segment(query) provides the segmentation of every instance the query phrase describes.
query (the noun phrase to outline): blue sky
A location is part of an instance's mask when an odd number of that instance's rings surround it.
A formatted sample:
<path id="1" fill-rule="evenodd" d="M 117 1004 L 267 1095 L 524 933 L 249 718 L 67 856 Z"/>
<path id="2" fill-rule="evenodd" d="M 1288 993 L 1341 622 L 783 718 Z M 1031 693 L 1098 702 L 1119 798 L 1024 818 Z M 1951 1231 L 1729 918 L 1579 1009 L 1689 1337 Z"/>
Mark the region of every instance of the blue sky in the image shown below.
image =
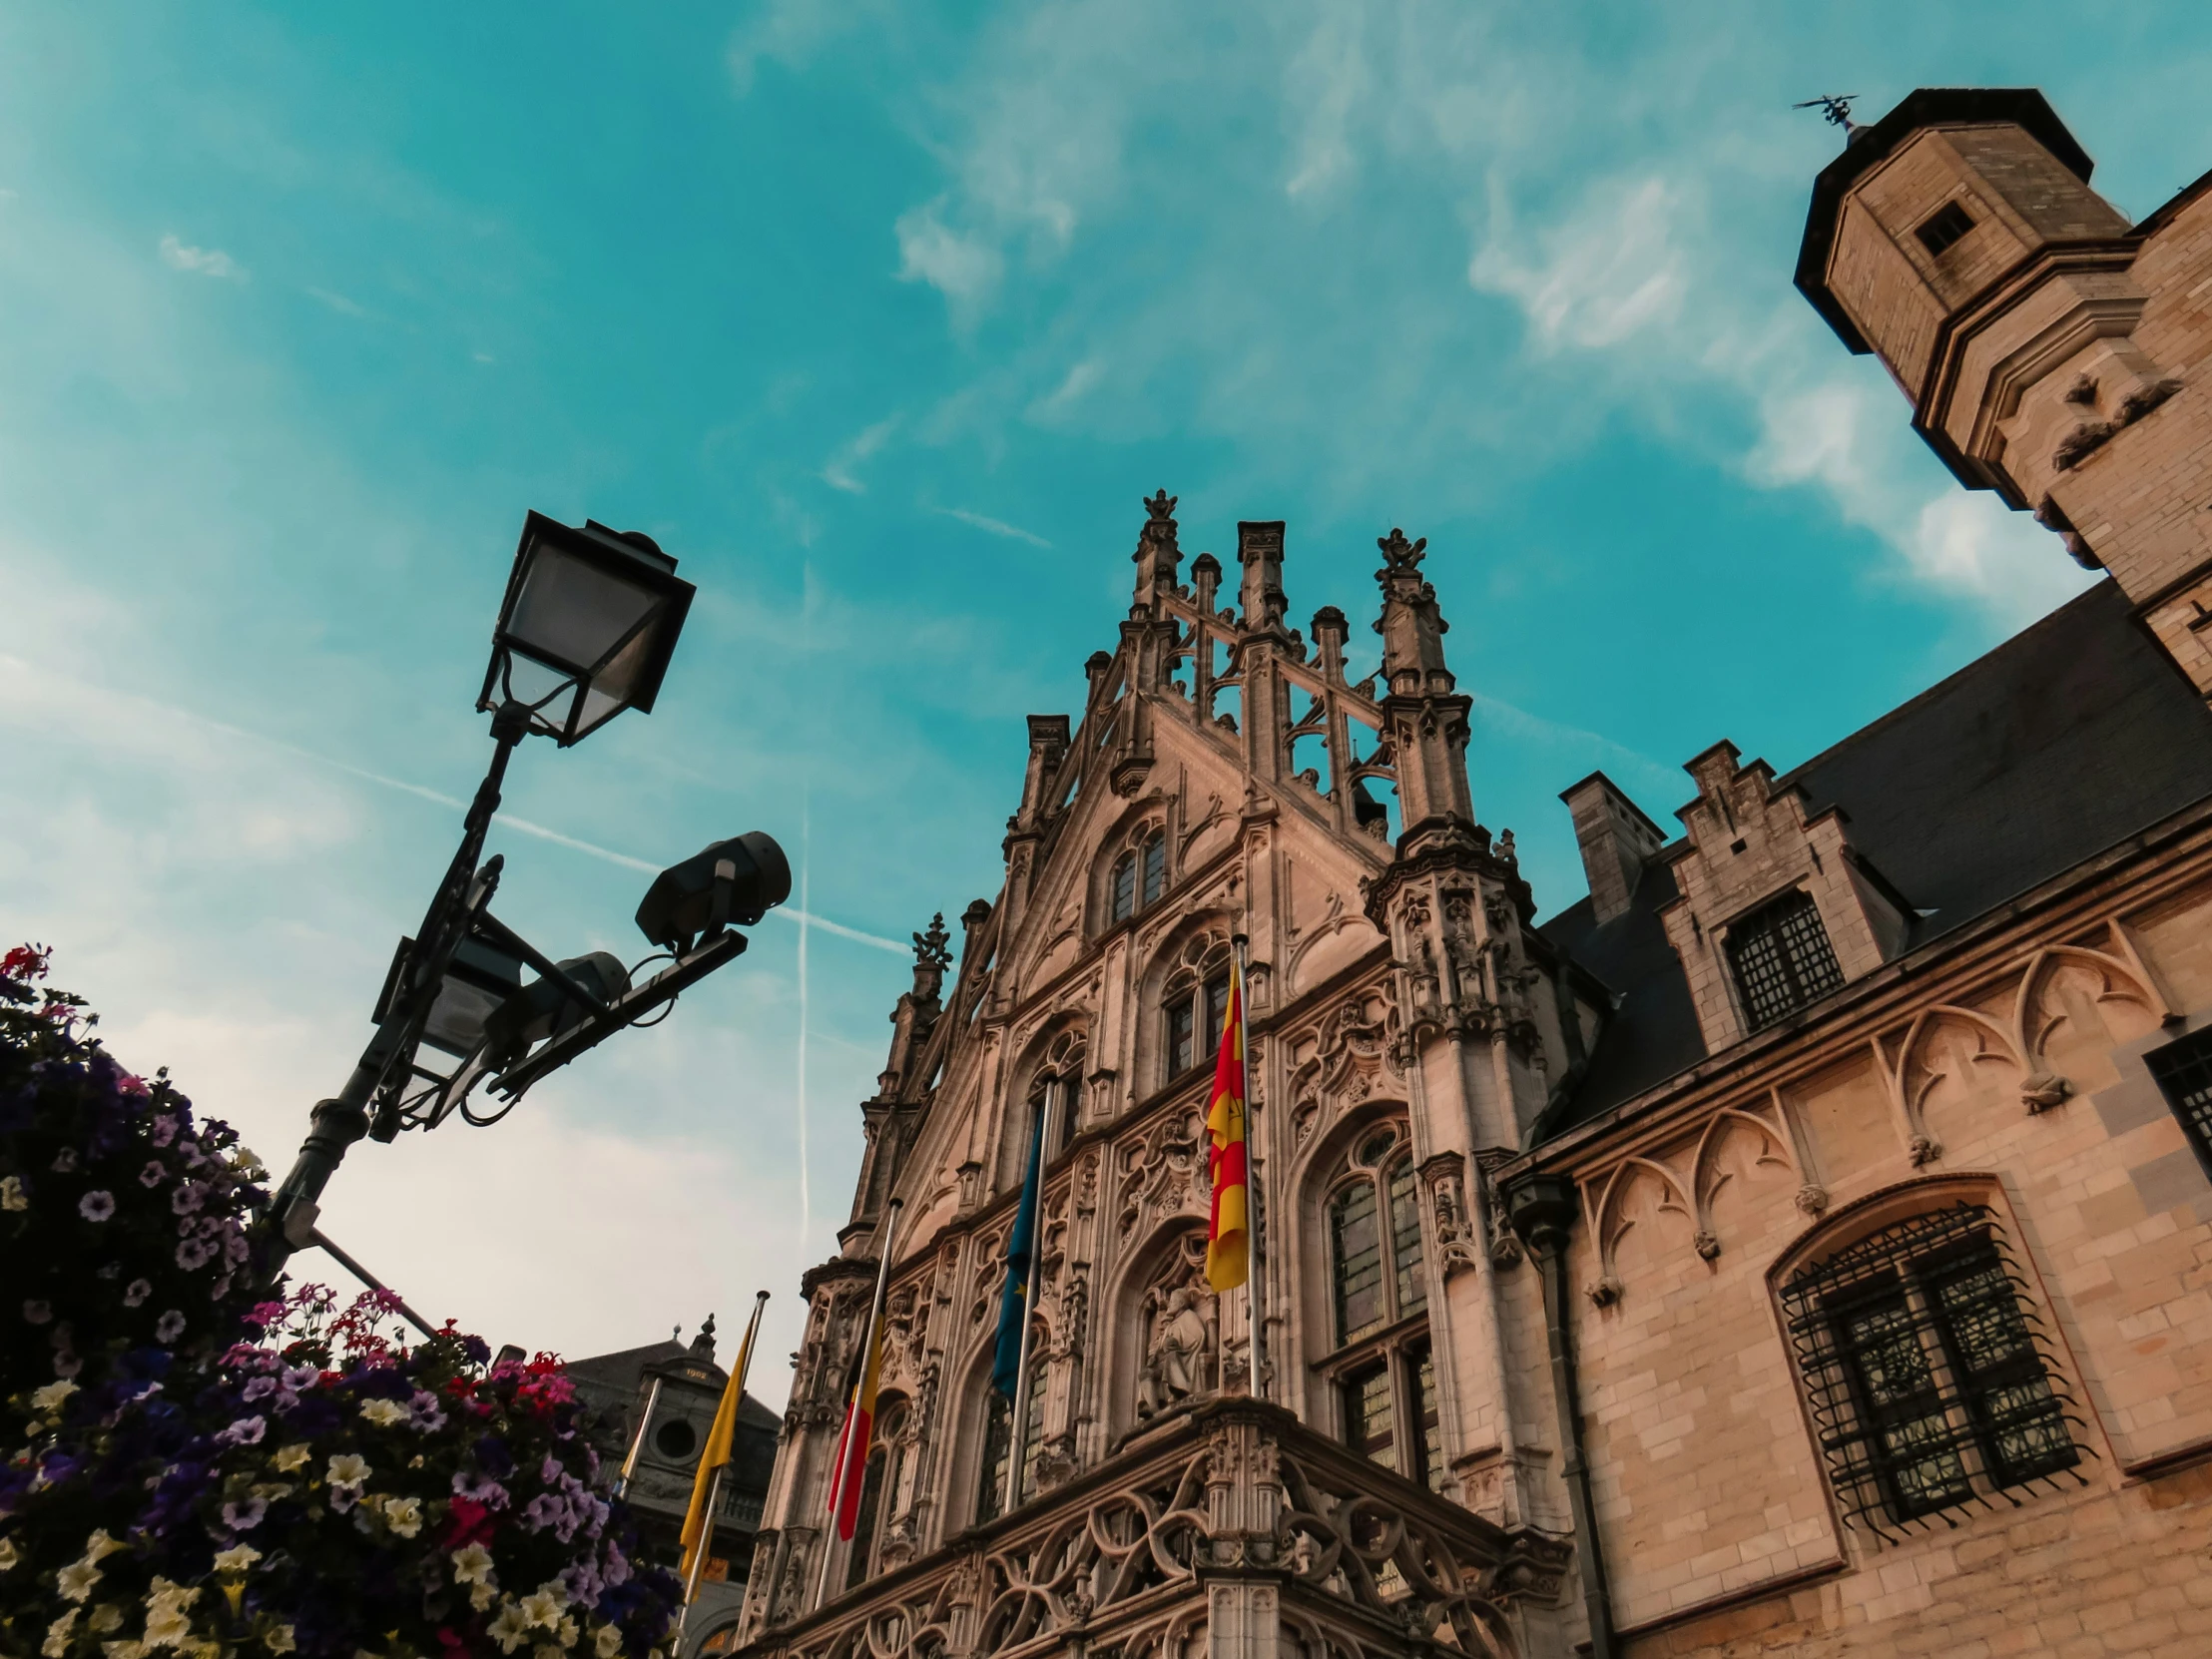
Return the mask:
<path id="1" fill-rule="evenodd" d="M 1178 493 L 1185 549 L 1232 552 L 1237 518 L 1287 518 L 1293 614 L 1339 603 L 1372 646 L 1374 539 L 1395 523 L 1427 538 L 1460 683 L 1478 699 L 1474 793 L 1486 823 L 1515 830 L 1547 910 L 1582 891 L 1558 789 L 1602 765 L 1663 822 L 1690 792 L 1679 763 L 1723 736 L 1786 767 L 1909 696 L 2079 588 L 2051 538 L 1948 483 L 1877 363 L 1849 357 L 1788 284 L 1811 179 L 1839 142 L 1797 99 L 1857 91 L 1870 118 L 1917 84 L 2040 84 L 2099 163 L 2098 186 L 2137 217 L 2212 163 L 2212 18 L 2197 7 L 2008 5 L 1098 5 L 772 4 L 347 8 L 12 5 L 0 15 L 0 932 L 48 940 L 134 1064 L 167 1063 L 279 1167 L 357 1047 L 391 942 L 418 914 L 488 749 L 471 701 L 523 511 L 650 530 L 701 590 L 660 706 L 568 752 L 525 750 L 509 789 L 510 824 L 501 913 L 555 951 L 643 952 L 628 923 L 649 869 L 753 827 L 806 853 L 811 931 L 781 919 L 662 1026 L 593 1054 L 499 1126 L 361 1149 L 330 1192 L 329 1230 L 430 1312 L 571 1355 L 630 1344 L 773 1290 L 773 1354 L 796 1332 L 798 1271 L 832 1249 L 903 963 L 886 942 L 995 888 L 1031 711 L 1070 709 L 1125 604 L 1142 493 Z"/>

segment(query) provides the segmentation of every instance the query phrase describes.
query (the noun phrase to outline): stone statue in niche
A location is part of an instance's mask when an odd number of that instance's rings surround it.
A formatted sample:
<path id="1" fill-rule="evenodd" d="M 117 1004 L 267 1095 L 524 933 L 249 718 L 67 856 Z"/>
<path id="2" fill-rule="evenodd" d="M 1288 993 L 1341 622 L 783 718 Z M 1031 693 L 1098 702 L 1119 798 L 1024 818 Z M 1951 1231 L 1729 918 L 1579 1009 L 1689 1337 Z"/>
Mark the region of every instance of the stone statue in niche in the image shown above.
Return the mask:
<path id="1" fill-rule="evenodd" d="M 1146 1300 L 1148 1336 L 1139 1382 L 1137 1415 L 1145 1419 L 1197 1394 L 1203 1386 L 1212 1337 L 1192 1286 L 1180 1285 L 1170 1289 L 1155 1289 Z"/>

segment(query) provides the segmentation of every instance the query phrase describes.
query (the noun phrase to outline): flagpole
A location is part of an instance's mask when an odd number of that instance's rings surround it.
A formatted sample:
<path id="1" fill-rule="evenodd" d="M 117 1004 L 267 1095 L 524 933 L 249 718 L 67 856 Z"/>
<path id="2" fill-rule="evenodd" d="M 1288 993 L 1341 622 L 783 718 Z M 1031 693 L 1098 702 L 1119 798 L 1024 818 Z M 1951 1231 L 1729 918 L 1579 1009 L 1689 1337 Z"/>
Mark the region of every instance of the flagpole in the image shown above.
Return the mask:
<path id="1" fill-rule="evenodd" d="M 896 1219 L 904 1201 L 893 1197 L 886 1206 L 879 1248 L 879 1267 L 869 1318 L 859 1353 L 859 1373 L 848 1402 L 844 1432 L 839 1435 L 831 1473 L 829 1518 L 824 1530 L 824 1545 L 815 1604 L 818 1609 L 826 1603 L 830 1563 L 835 1539 L 837 1516 L 843 1496 L 844 1450 L 861 1390 L 864 1386 L 886 1298 Z"/>
<path id="2" fill-rule="evenodd" d="M 708 1491 L 702 1535 L 689 1572 L 676 1626 L 676 1637 L 680 1640 L 708 1558 L 711 1554 L 721 1486 L 732 1456 L 726 1456 L 713 1472 Z M 735 1389 L 741 1410 L 745 1384 L 760 1323 L 771 1293 L 764 1290 L 757 1293 L 756 1305 L 742 1343 L 735 1372 L 727 1386 Z M 659 1379 L 656 1379 L 654 1397 L 658 1394 Z M 624 1479 L 628 1478 L 629 1468 L 626 1464 Z"/>
<path id="3" fill-rule="evenodd" d="M 1265 1209 L 1256 1123 L 1250 1036 L 1249 982 L 1247 968 L 1248 936 L 1240 931 L 1232 939 L 1237 975 L 1244 1104 L 1246 1117 L 1248 1201 L 1247 1233 L 1248 1251 L 1248 1318 L 1250 1325 L 1251 1374 L 1247 1391 L 1255 1397 L 1265 1397 L 1265 1325 L 1268 1301 L 1265 1280 L 1265 1260 L 1259 1236 Z"/>
<path id="4" fill-rule="evenodd" d="M 613 1487 L 613 1496 L 620 1497 L 625 1495 L 642 1453 L 642 1447 L 662 1389 L 663 1378 L 657 1374 L 653 1379 L 642 1414 L 623 1463 Z"/>
<path id="5" fill-rule="evenodd" d="M 1021 1468 L 1025 1459 L 1034 1309 L 1036 1305 L 1042 1254 L 1044 1169 L 1051 1144 L 1050 1134 L 1056 1099 L 1064 1081 L 1047 1087 L 1042 1108 L 1033 1123 L 1032 1134 L 1040 1138 L 1034 1148 L 1038 1172 L 1036 1213 L 1032 1216 L 1029 1258 L 1026 1265 L 1015 1400 L 1011 1404 L 1009 1419 L 1009 1450 L 1005 1500 L 1000 1513 L 1009 1515 L 1017 1505 Z"/>

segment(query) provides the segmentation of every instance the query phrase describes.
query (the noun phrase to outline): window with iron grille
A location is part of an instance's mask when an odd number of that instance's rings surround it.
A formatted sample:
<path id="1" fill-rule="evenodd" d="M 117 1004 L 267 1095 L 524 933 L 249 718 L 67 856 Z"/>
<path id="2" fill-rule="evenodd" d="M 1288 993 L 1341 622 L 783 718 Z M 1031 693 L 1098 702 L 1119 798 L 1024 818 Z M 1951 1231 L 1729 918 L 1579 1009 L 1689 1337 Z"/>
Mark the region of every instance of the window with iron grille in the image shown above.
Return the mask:
<path id="1" fill-rule="evenodd" d="M 1842 985 L 1843 976 L 1812 895 L 1796 888 L 1740 918 L 1728 930 L 1726 948 L 1749 1029 L 1762 1029 Z"/>
<path id="2" fill-rule="evenodd" d="M 1806 1385 L 1831 1482 L 1850 1514 L 1877 1534 L 1941 1512 L 2012 1491 L 2072 1471 L 2081 1459 L 2071 1401 L 2047 1357 L 2039 1321 L 1987 1207 L 1964 1202 L 1891 1226 L 1808 1266 L 1781 1292 L 1790 1340 Z"/>
<path id="3" fill-rule="evenodd" d="M 1950 201 L 1918 228 L 1916 234 L 1932 257 L 1939 257 L 1960 240 L 1972 229 L 1975 222 L 1959 202 Z"/>
<path id="4" fill-rule="evenodd" d="M 2148 1068 L 2160 1087 L 2198 1157 L 2208 1172 L 2212 1174 L 2212 1027 L 2145 1055 Z"/>

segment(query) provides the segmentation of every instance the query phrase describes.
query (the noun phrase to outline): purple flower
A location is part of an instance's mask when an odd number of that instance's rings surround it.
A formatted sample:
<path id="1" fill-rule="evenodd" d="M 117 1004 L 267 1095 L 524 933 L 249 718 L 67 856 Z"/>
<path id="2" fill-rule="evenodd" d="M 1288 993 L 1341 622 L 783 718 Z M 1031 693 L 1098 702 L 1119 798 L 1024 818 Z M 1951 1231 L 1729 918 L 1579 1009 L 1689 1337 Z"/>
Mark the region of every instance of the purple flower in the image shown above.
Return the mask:
<path id="1" fill-rule="evenodd" d="M 587 1557 L 570 1565 L 557 1575 L 570 1601 L 587 1608 L 596 1607 L 603 1589 L 603 1583 L 596 1564 Z"/>
<path id="2" fill-rule="evenodd" d="M 160 1114 L 155 1117 L 150 1137 L 151 1143 L 157 1148 L 168 1148 L 175 1139 L 180 1126 L 178 1118 L 173 1114 Z"/>
<path id="3" fill-rule="evenodd" d="M 626 1583 L 632 1575 L 630 1566 L 619 1544 L 610 1541 L 606 1550 L 606 1564 L 603 1571 L 603 1577 L 607 1586 L 617 1588 Z"/>
<path id="4" fill-rule="evenodd" d="M 26 1300 L 22 1306 L 22 1315 L 25 1321 L 34 1326 L 40 1326 L 50 1323 L 53 1317 L 51 1306 L 46 1300 Z"/>
<path id="5" fill-rule="evenodd" d="M 243 1445 L 260 1443 L 266 1435 L 267 1423 L 264 1417 L 258 1414 L 236 1420 L 215 1435 L 218 1442 L 230 1445 Z"/>
<path id="6" fill-rule="evenodd" d="M 532 1499 L 524 1511 L 523 1518 L 530 1530 L 538 1531 L 561 1522 L 568 1516 L 568 1507 L 557 1495 L 544 1493 Z"/>
<path id="7" fill-rule="evenodd" d="M 207 1264 L 215 1254 L 215 1248 L 197 1240 L 187 1240 L 179 1245 L 176 1252 L 176 1260 L 179 1267 L 189 1272 L 196 1272 Z"/>
<path id="8" fill-rule="evenodd" d="M 470 1471 L 461 1471 L 452 1477 L 452 1490 L 455 1495 L 481 1504 L 488 1509 L 503 1509 L 509 1501 L 509 1495 L 505 1487 L 490 1477 Z"/>
<path id="9" fill-rule="evenodd" d="M 291 1390 L 305 1389 L 316 1382 L 320 1374 L 314 1366 L 297 1366 L 284 1369 L 280 1377 L 284 1389 Z"/>
<path id="10" fill-rule="evenodd" d="M 180 1216 L 189 1216 L 200 1209 L 206 1196 L 205 1184 L 197 1182 L 184 1182 L 178 1188 L 172 1198 L 173 1213 Z"/>
<path id="11" fill-rule="evenodd" d="M 103 1223 L 115 1214 L 116 1202 L 112 1194 L 105 1190 L 93 1190 L 85 1194 L 79 1205 L 80 1216 L 93 1223 Z"/>
<path id="12" fill-rule="evenodd" d="M 260 1524 L 267 1511 L 266 1500 L 254 1496 L 243 1503 L 226 1502 L 221 1510 L 224 1524 L 235 1532 L 250 1531 Z"/>
<path id="13" fill-rule="evenodd" d="M 81 1357 L 66 1347 L 57 1352 L 54 1364 L 55 1373 L 57 1377 L 65 1379 L 75 1378 L 82 1371 L 84 1362 Z"/>
<path id="14" fill-rule="evenodd" d="M 150 1281 L 141 1278 L 133 1281 L 126 1289 L 123 1300 L 126 1308 L 138 1308 L 151 1296 L 152 1288 Z"/>
<path id="15" fill-rule="evenodd" d="M 156 1340 L 166 1346 L 173 1343 L 184 1331 L 187 1323 L 185 1315 L 179 1310 L 172 1309 L 161 1315 L 155 1329 Z"/>
<path id="16" fill-rule="evenodd" d="M 167 1177 L 167 1170 L 159 1160 L 150 1160 L 138 1177 L 143 1186 L 151 1189 L 161 1184 Z"/>
<path id="17" fill-rule="evenodd" d="M 329 1488 L 329 1506 L 333 1512 L 342 1514 L 351 1510 L 359 1500 L 359 1487 L 345 1483 L 334 1483 Z"/>
<path id="18" fill-rule="evenodd" d="M 548 1485 L 555 1485 L 561 1482 L 566 1472 L 565 1465 L 549 1453 L 541 1462 L 540 1477 L 541 1481 Z"/>
<path id="19" fill-rule="evenodd" d="M 277 1391 L 279 1385 L 276 1379 L 266 1375 L 253 1378 L 247 1382 L 242 1390 L 242 1399 L 250 1403 L 268 1396 Z"/>
<path id="20" fill-rule="evenodd" d="M 412 1424 L 418 1431 L 432 1432 L 446 1425 L 447 1414 L 435 1395 L 425 1390 L 416 1390 L 410 1402 L 410 1415 Z"/>

